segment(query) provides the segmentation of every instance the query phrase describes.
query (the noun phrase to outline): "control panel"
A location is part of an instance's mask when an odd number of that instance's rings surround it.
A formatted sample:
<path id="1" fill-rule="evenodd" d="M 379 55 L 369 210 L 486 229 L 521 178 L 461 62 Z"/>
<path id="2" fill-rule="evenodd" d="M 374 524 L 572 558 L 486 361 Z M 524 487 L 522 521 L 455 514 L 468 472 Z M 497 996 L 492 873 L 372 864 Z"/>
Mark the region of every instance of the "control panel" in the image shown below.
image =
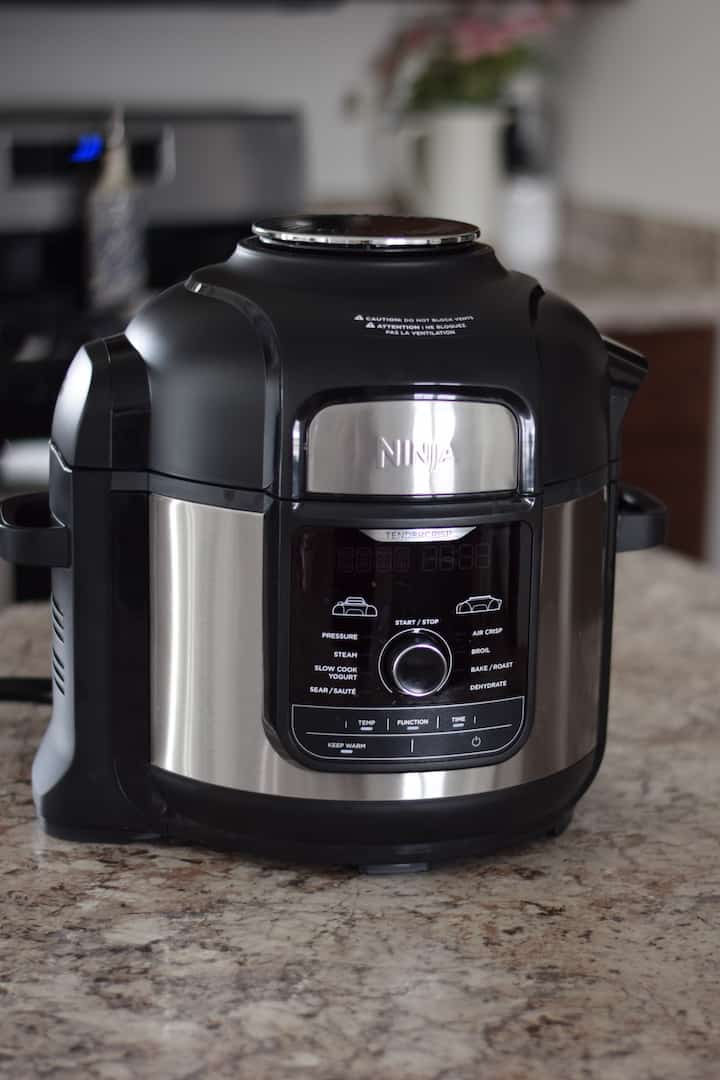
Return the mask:
<path id="1" fill-rule="evenodd" d="M 290 682 L 292 739 L 304 759 L 326 769 L 431 768 L 453 763 L 469 765 L 496 761 L 518 744 L 525 725 L 532 531 L 528 523 L 518 522 L 423 529 L 369 529 L 317 527 L 299 529 L 293 539 Z"/>

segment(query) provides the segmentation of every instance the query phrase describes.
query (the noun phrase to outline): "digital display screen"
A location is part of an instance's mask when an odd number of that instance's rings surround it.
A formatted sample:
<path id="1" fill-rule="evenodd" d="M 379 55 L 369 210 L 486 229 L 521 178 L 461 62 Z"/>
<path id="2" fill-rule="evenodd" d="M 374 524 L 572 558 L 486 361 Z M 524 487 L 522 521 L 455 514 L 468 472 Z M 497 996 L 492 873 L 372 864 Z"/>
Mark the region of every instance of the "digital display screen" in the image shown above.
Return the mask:
<path id="1" fill-rule="evenodd" d="M 358 527 L 304 526 L 293 536 L 292 577 L 292 700 L 295 705 L 357 708 L 410 707 L 412 700 L 388 689 L 378 676 L 380 652 L 389 640 L 409 627 L 430 629 L 444 639 L 452 656 L 452 669 L 446 683 L 431 699 L 439 706 L 522 697 L 525 691 L 532 538 L 528 524 L 515 521 L 475 525 L 454 540 L 445 536 L 419 541 L 399 539 L 377 540 Z"/>
<path id="2" fill-rule="evenodd" d="M 491 544 L 486 541 L 471 542 L 404 544 L 341 545 L 336 550 L 336 571 L 340 574 L 386 574 L 437 573 L 462 571 L 491 570 Z"/>

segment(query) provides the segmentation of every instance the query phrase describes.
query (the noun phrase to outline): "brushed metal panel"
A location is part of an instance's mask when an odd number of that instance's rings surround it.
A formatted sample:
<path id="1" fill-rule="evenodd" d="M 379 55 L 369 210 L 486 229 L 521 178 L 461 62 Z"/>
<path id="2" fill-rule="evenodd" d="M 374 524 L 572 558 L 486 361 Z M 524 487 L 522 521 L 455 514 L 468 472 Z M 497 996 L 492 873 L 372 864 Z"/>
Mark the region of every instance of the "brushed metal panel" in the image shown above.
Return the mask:
<path id="1" fill-rule="evenodd" d="M 329 405 L 319 411 L 308 425 L 306 457 L 308 492 L 357 495 L 448 495 L 515 490 L 518 484 L 518 427 L 512 410 L 498 403 L 432 399 L 351 402 Z"/>
<path id="2" fill-rule="evenodd" d="M 539 659 L 535 721 L 530 737 L 516 755 L 501 764 L 453 770 L 376 774 L 320 773 L 285 760 L 270 745 L 262 728 L 262 515 L 195 504 L 158 496 L 151 496 L 151 556 L 152 762 L 166 770 L 207 783 L 270 795 L 333 800 L 407 800 L 483 794 L 539 779 L 568 767 L 591 751 L 597 739 L 606 550 L 607 497 L 603 491 L 545 510 L 540 604 Z"/>
<path id="3" fill-rule="evenodd" d="M 227 777 L 257 760 L 258 744 L 266 742 L 263 730 L 262 569 L 263 515 L 207 506 L 154 495 L 150 499 L 151 699 L 151 734 L 152 760 L 184 775 Z"/>
<path id="4" fill-rule="evenodd" d="M 591 495 L 547 508 L 544 512 L 544 538 L 542 556 L 534 729 L 528 744 L 534 739 L 543 740 L 550 757 L 577 760 L 590 751 L 596 743 L 601 685 L 608 511 L 606 488 Z"/>

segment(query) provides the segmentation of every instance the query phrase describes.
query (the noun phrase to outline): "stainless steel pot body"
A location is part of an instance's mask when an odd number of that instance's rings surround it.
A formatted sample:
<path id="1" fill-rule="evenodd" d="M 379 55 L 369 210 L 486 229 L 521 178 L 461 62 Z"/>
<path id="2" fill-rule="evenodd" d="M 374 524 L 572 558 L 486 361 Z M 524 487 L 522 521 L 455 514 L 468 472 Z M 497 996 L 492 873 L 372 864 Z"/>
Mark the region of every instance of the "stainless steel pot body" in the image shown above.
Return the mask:
<path id="1" fill-rule="evenodd" d="M 264 590 L 274 563 L 268 556 L 268 514 L 219 507 L 157 495 L 150 496 L 151 708 L 151 760 L 154 765 L 180 777 L 243 792 L 303 799 L 369 802 L 450 798 L 495 792 L 557 774 L 592 753 L 598 740 L 603 689 L 603 639 L 608 612 L 609 534 L 608 492 L 605 485 L 589 495 L 546 507 L 543 512 L 537 625 L 531 628 L 537 639 L 532 715 L 526 718 L 530 733 L 517 751 L 498 764 L 377 773 L 320 771 L 291 760 L 267 734 L 273 723 L 266 700 L 267 668 Z"/>

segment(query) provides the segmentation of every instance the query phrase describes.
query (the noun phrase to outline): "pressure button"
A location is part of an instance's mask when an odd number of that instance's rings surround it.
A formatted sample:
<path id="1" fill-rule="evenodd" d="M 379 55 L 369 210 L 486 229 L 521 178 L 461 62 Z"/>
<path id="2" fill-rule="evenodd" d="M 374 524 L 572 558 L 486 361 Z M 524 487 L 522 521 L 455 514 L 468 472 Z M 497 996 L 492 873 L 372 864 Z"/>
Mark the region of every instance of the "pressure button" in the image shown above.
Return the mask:
<path id="1" fill-rule="evenodd" d="M 400 632 L 388 641 L 382 649 L 379 660 L 379 671 L 382 682 L 390 692 L 417 698 L 426 697 L 439 691 L 446 683 L 452 667 L 451 651 L 445 639 L 433 631 L 414 629 Z"/>

